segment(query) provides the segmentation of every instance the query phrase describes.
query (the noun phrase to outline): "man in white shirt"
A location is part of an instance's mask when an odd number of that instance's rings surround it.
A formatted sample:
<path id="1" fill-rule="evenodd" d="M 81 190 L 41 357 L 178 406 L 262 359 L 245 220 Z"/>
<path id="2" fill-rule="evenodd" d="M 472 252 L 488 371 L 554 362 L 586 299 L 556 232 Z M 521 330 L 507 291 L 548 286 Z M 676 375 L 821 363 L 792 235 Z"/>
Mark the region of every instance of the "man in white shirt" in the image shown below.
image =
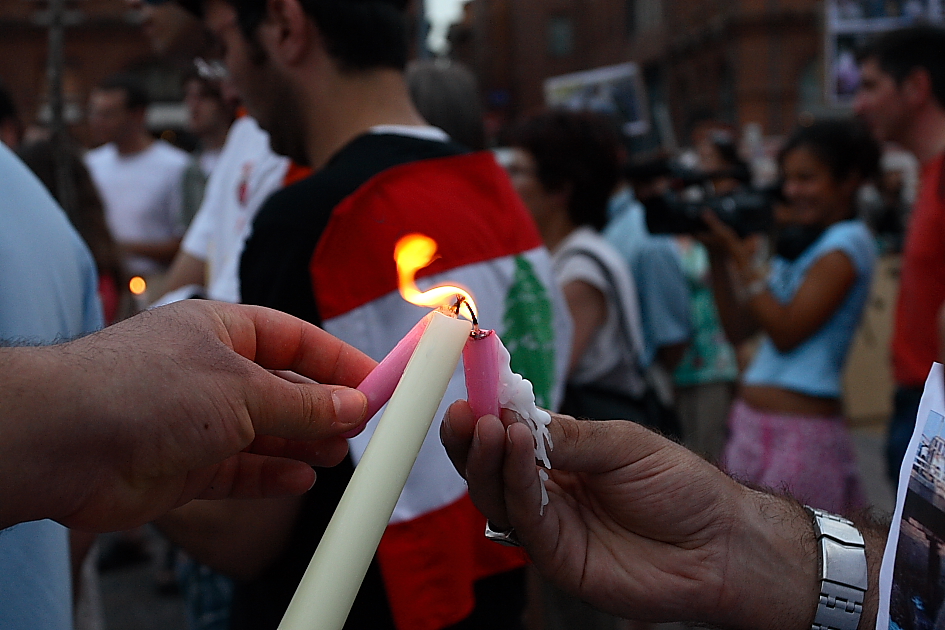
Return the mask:
<path id="1" fill-rule="evenodd" d="M 165 281 L 165 288 L 169 293 L 158 301 L 163 304 L 198 293 L 192 285 L 202 286 L 208 298 L 229 302 L 240 302 L 238 270 L 240 258 L 255 215 L 269 194 L 282 187 L 290 166 L 290 160 L 273 152 L 269 145 L 269 136 L 252 117 L 243 115 L 231 127 L 217 164 L 207 183 L 203 201 L 186 234 Z M 183 293 L 170 293 L 183 288 Z"/>
<path id="2" fill-rule="evenodd" d="M 188 154 L 161 140 L 154 140 L 145 126 L 145 113 L 148 103 L 147 91 L 136 78 L 126 75 L 117 75 L 108 79 L 91 93 L 89 105 L 89 124 L 94 137 L 104 144 L 86 154 L 86 164 L 103 198 L 108 225 L 125 254 L 128 271 L 133 274 L 148 275 L 163 272 L 177 251 L 183 231 L 181 224 L 182 174 L 188 163 Z"/>

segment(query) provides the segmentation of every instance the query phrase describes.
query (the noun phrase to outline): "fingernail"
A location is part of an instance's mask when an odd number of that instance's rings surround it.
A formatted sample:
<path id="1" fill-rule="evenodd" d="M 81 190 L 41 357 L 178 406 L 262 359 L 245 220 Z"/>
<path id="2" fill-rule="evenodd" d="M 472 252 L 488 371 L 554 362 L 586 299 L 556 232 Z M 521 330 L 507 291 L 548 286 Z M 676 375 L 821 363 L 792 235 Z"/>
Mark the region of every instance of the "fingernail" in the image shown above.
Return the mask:
<path id="1" fill-rule="evenodd" d="M 442 445 L 446 446 L 447 433 L 452 434 L 451 426 L 449 424 L 449 414 L 447 413 L 444 417 L 442 421 L 440 426 L 439 435 L 440 441 Z"/>
<path id="2" fill-rule="evenodd" d="M 336 416 L 335 422 L 339 424 L 357 424 L 362 420 L 366 410 L 367 404 L 366 397 L 361 393 L 354 389 L 340 388 L 333 391 L 331 395 Z"/>
<path id="3" fill-rule="evenodd" d="M 480 434 L 480 425 L 478 421 L 474 427 L 472 439 L 472 444 L 477 446 L 481 443 Z"/>

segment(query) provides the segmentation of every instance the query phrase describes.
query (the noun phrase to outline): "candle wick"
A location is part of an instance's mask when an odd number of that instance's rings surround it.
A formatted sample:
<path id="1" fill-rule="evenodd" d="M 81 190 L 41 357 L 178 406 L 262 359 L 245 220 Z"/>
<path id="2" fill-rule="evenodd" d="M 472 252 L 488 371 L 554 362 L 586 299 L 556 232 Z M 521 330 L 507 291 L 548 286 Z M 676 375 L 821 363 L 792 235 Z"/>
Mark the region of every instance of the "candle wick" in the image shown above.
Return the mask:
<path id="1" fill-rule="evenodd" d="M 469 311 L 474 328 L 478 331 L 479 329 L 479 323 L 476 314 L 472 308 L 469 302 L 464 299 L 463 302 Z"/>
<path id="2" fill-rule="evenodd" d="M 458 316 L 460 311 L 461 305 L 465 302 L 465 298 L 460 294 L 455 295 L 455 302 L 450 308 L 450 309 L 454 316 Z"/>
<path id="3" fill-rule="evenodd" d="M 461 294 L 456 294 L 455 299 L 456 301 L 449 307 L 449 311 L 456 317 L 458 317 L 462 306 L 465 305 L 469 313 L 473 326 L 473 330 L 471 334 L 478 335 L 480 331 L 480 328 L 477 316 L 469 301 Z"/>

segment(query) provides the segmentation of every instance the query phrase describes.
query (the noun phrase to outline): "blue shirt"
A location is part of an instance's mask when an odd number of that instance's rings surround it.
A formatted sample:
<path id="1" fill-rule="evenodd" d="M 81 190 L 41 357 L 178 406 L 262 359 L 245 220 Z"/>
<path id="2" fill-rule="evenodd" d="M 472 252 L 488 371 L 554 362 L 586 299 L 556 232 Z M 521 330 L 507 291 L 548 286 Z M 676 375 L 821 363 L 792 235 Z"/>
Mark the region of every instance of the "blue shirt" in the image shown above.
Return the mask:
<path id="1" fill-rule="evenodd" d="M 644 339 L 645 351 L 642 357 L 644 367 L 649 366 L 660 347 L 686 342 L 690 336 L 690 322 L 689 289 L 671 238 L 651 235 L 646 227 L 644 207 L 627 188 L 613 196 L 610 202 L 609 213 L 612 218 L 603 233 L 605 239 L 617 249 L 628 264 L 636 286 L 640 310 L 640 318 Z"/>
<path id="2" fill-rule="evenodd" d="M 876 249 L 870 233 L 862 222 L 851 220 L 837 223 L 829 227 L 817 241 L 792 262 L 779 257 L 774 257 L 768 283 L 769 288 L 780 303 L 787 304 L 793 299 L 812 265 L 826 254 L 839 250 L 848 256 L 856 271 L 856 280 L 843 301 L 831 318 L 807 340 L 788 352 L 779 352 L 768 336 L 764 338 L 757 354 L 744 376 L 744 383 L 754 385 L 771 385 L 813 396 L 835 398 L 841 395 L 841 373 L 850 343 L 857 327 L 868 296 L 876 257 Z"/>
<path id="3" fill-rule="evenodd" d="M 46 343 L 83 334 L 101 327 L 102 315 L 97 293 L 97 277 L 91 255 L 63 212 L 33 173 L 0 142 L 0 304 L 0 340 L 19 343 Z M 0 627 L 4 630 L 67 630 L 72 628 L 72 594 L 67 530 L 56 523 L 47 520 L 19 524 L 0 531 Z"/>

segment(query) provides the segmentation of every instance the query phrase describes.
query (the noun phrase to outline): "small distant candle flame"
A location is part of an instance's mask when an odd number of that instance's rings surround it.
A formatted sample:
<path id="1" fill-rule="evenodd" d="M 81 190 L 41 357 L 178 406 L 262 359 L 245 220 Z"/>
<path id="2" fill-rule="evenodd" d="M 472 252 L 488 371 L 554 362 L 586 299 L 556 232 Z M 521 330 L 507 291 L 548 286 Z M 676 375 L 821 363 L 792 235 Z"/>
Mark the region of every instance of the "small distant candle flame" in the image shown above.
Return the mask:
<path id="1" fill-rule="evenodd" d="M 475 317 L 470 315 L 478 312 L 471 295 L 465 290 L 456 286 L 440 286 L 421 292 L 415 282 L 416 273 L 431 263 L 436 258 L 437 243 L 429 237 L 421 234 L 411 234 L 401 238 L 395 246 L 394 257 L 397 265 L 400 291 L 406 301 L 418 305 L 436 308 L 456 305 L 459 314 L 475 322 Z M 468 308 L 458 308 L 464 304 Z"/>
<path id="2" fill-rule="evenodd" d="M 129 290 L 135 295 L 141 295 L 146 291 L 147 287 L 146 282 L 141 276 L 136 276 L 131 278 L 129 282 Z"/>

